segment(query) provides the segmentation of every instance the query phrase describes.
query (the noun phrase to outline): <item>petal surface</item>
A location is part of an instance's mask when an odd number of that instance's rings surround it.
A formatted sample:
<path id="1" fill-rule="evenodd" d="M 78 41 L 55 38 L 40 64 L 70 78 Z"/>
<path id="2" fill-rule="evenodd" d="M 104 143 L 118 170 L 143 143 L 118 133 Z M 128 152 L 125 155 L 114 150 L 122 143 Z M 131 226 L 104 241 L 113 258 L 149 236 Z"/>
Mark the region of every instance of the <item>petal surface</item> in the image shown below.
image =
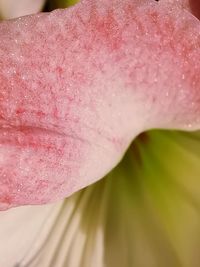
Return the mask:
<path id="1" fill-rule="evenodd" d="M 74 192 L 100 179 L 118 163 L 135 136 L 148 128 L 177 128 L 190 130 L 199 128 L 200 102 L 200 59 L 200 24 L 196 18 L 182 9 L 161 2 L 149 1 L 134 2 L 130 0 L 96 1 L 86 0 L 67 10 L 57 10 L 51 13 L 28 16 L 15 20 L 0 22 L 0 119 L 1 131 L 0 140 L 1 144 L 0 173 L 0 210 L 18 205 L 47 203 L 70 195 Z"/>
<path id="2" fill-rule="evenodd" d="M 174 5 L 178 5 L 180 7 L 185 9 L 189 11 L 195 16 L 199 19 L 200 19 L 200 1 L 198 0 L 161 0 L 159 1 L 166 2 L 167 5 L 171 4 Z"/>
<path id="3" fill-rule="evenodd" d="M 0 0 L 0 17 L 2 17 L 4 19 L 9 19 L 18 17 L 35 13 L 40 12 L 45 2 L 45 0 L 4 0 Z"/>
<path id="4" fill-rule="evenodd" d="M 93 185 L 75 194 L 64 201 L 62 207 L 59 211 L 59 216 L 55 217 L 54 223 L 50 229 L 48 237 L 33 255 L 21 262 L 21 266 L 40 267 L 63 267 L 67 266 L 80 267 L 139 267 L 153 267 L 157 266 L 168 267 L 198 267 L 200 263 L 199 249 L 200 241 L 200 216 L 199 212 L 200 196 L 200 182 L 199 178 L 200 168 L 199 162 L 200 158 L 200 132 L 190 133 L 159 131 L 152 131 L 140 135 L 132 144 L 121 163 L 104 179 Z"/>
<path id="5" fill-rule="evenodd" d="M 41 206 L 32 206 L 20 207 L 0 213 L 0 241 L 0 266 L 8 267 L 19 266 L 17 267 L 26 266 L 29 262 L 37 253 L 41 248 L 43 244 L 47 238 L 58 216 L 62 206 L 62 203 L 58 203 L 54 204 Z"/>

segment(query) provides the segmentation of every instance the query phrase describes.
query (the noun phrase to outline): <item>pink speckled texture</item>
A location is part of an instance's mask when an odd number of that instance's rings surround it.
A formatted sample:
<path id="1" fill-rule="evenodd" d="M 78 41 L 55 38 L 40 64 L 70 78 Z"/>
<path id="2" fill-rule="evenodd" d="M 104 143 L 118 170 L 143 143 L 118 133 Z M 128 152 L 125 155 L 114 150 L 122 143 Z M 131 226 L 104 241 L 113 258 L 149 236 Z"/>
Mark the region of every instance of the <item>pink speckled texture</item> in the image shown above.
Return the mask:
<path id="1" fill-rule="evenodd" d="M 200 24 L 198 19 L 182 8 L 165 2 L 121 0 L 85 0 L 68 10 L 57 10 L 48 14 L 33 15 L 0 23 L 0 168 L 0 210 L 20 205 L 48 203 L 63 198 L 101 178 L 119 162 L 133 138 L 142 131 L 152 128 L 198 129 L 200 120 Z"/>

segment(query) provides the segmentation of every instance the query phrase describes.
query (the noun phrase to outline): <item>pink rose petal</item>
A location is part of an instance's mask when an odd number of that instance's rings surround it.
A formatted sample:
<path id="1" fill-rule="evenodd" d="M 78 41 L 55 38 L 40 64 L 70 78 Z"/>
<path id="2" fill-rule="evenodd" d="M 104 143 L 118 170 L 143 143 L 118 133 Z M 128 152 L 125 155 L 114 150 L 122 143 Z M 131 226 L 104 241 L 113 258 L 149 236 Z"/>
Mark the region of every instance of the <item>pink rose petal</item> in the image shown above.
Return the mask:
<path id="1" fill-rule="evenodd" d="M 0 170 L 0 210 L 19 205 L 47 203 L 70 195 L 74 192 L 100 179 L 119 162 L 134 137 L 144 130 L 156 127 L 164 128 L 199 129 L 200 102 L 200 24 L 196 18 L 177 6 L 169 5 L 165 2 L 143 1 L 135 3 L 131 0 L 96 1 L 86 0 L 67 10 L 57 10 L 51 13 L 28 16 L 16 20 L 1 22 L 0 27 L 0 118 L 1 132 L 0 141 L 1 145 Z"/>

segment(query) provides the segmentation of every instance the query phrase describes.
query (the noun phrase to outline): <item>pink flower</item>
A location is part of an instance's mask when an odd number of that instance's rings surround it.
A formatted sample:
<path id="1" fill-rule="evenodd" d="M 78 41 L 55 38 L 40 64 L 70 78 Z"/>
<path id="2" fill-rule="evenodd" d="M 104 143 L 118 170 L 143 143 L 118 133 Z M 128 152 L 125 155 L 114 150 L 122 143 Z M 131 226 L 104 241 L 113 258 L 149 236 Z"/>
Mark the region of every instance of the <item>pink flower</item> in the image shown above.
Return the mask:
<path id="1" fill-rule="evenodd" d="M 191 131 L 199 129 L 200 103 L 200 27 L 197 10 L 194 12 L 194 4 L 183 1 L 166 1 L 100 0 L 84 0 L 68 10 L 58 10 L 47 14 L 43 13 L 1 22 L 0 27 L 0 123 L 1 127 L 0 148 L 1 153 L 0 166 L 0 210 L 17 206 L 49 203 L 60 200 L 97 181 L 110 172 L 121 160 L 134 138 L 145 131 L 153 129 L 171 129 Z M 101 207 L 98 201 L 111 187 L 105 187 L 103 181 L 73 196 L 64 202 L 45 207 L 47 213 L 41 215 L 40 206 L 35 208 L 40 228 L 42 221 L 52 209 L 52 219 L 48 226 L 50 230 L 41 239 L 33 254 L 26 256 L 25 265 L 39 254 L 41 266 L 66 266 L 93 266 L 97 261 L 102 266 L 105 258 L 107 266 L 131 266 L 139 261 L 141 266 L 156 266 L 150 252 L 146 256 L 149 260 L 142 261 L 140 245 L 137 246 L 138 251 L 135 255 L 140 261 L 135 260 L 128 265 L 129 256 L 124 252 L 118 256 L 112 256 L 116 244 L 122 244 L 126 228 L 133 242 L 133 232 L 129 231 L 135 218 L 140 218 L 138 222 L 134 221 L 138 233 L 143 233 L 139 226 L 141 218 L 154 234 L 156 217 L 146 216 L 146 212 L 154 213 L 150 207 L 144 209 L 144 214 L 132 205 L 135 199 L 144 200 L 140 193 L 139 186 L 133 195 L 125 178 L 133 173 L 125 170 L 137 166 L 135 171 L 143 172 L 143 177 L 151 176 L 153 165 L 149 166 L 146 157 L 150 150 L 164 160 L 169 155 L 173 159 L 173 153 L 169 153 L 171 142 L 158 132 L 156 142 L 151 134 L 143 134 L 130 149 L 122 164 L 110 174 L 110 183 L 116 190 L 107 195 Z M 159 267 L 164 262 L 169 266 L 182 266 L 168 243 L 163 243 L 155 236 L 156 246 L 166 253 L 167 257 L 163 254 L 161 261 L 157 260 Z M 146 143 L 149 137 L 153 145 L 161 139 L 158 149 L 161 145 L 167 155 L 146 146 L 146 154 L 142 152 L 141 143 Z M 109 242 L 110 235 L 104 235 L 104 226 L 111 233 L 110 221 L 120 242 Z M 80 225 L 84 227 L 94 227 L 94 234 L 89 241 L 81 230 Z M 174 145 L 174 158 L 188 159 L 184 153 L 178 153 L 179 149 Z M 145 198 L 146 203 L 158 203 L 161 198 L 153 199 L 146 193 Z M 180 143 L 185 143 L 183 134 L 174 133 Z M 110 210 L 107 200 L 111 196 L 114 204 Z M 84 262 L 80 256 L 86 243 L 86 249 Z M 155 184 L 151 181 L 146 184 L 157 192 Z M 146 242 L 141 238 L 141 249 L 145 251 Z M 96 212 L 90 214 L 90 205 L 96 208 Z M 105 209 L 112 220 L 105 220 Z M 143 169 L 138 167 L 140 161 L 145 163 Z M 6 212 L 6 221 L 10 221 L 10 213 Z M 95 221 L 94 214 L 99 214 L 100 220 Z M 102 249 L 104 242 L 107 246 L 106 254 Z M 45 244 L 40 254 L 34 253 Z M 134 148 L 134 164 L 130 156 Z M 117 215 L 116 209 L 121 210 L 122 217 Z M 52 257 L 46 257 L 48 251 L 52 251 Z M 113 180 L 113 173 L 121 179 Z M 158 235 L 163 236 L 163 231 L 159 228 Z M 27 213 L 25 207 L 17 210 Z M 94 221 L 93 225 L 88 223 L 87 218 Z M 32 236 L 28 241 L 30 247 L 33 240 Z M 118 206 L 118 194 L 119 190 L 121 198 Z M 30 226 L 28 232 L 35 227 Z M 54 242 L 58 236 L 58 243 Z M 58 213 L 63 215 L 57 218 Z"/>
<path id="2" fill-rule="evenodd" d="M 0 70 L 1 95 L 0 99 L 1 133 L 1 155 L 0 208 L 4 209 L 19 205 L 47 203 L 63 198 L 103 177 L 118 163 L 134 138 L 143 131 L 154 128 L 170 128 L 192 130 L 199 128 L 200 105 L 199 107 L 200 63 L 198 59 L 200 50 L 200 25 L 198 20 L 185 10 L 165 2 L 145 1 L 140 2 L 129 0 L 96 1 L 86 0 L 67 10 L 58 10 L 48 14 L 40 14 L 9 21 L 3 21 L 0 25 Z"/>

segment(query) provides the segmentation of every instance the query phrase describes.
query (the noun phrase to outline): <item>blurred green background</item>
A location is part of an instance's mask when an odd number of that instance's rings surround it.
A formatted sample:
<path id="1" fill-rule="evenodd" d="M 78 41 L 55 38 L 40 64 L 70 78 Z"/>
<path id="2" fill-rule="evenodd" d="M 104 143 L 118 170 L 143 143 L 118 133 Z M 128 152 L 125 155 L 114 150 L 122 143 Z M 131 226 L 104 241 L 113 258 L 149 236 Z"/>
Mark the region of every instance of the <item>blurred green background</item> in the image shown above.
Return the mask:
<path id="1" fill-rule="evenodd" d="M 46 5 L 45 6 L 44 11 L 49 11 L 53 10 L 57 8 L 63 8 L 68 7 L 77 3 L 78 2 L 80 1 L 77 0 L 48 0 L 50 1 L 46 1 Z"/>

